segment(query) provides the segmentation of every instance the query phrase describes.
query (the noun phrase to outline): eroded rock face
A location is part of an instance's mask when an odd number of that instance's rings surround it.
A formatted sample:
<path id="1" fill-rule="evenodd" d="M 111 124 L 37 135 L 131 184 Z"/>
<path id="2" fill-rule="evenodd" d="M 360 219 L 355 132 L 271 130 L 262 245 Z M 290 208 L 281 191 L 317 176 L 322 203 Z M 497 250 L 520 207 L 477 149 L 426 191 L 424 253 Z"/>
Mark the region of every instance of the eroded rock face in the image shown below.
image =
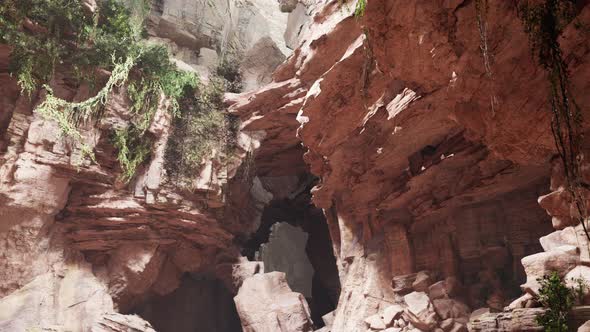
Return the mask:
<path id="1" fill-rule="evenodd" d="M 538 289 L 536 278 L 554 270 L 566 277 L 583 275 L 590 257 L 566 191 L 551 134 L 544 73 L 532 61 L 527 37 L 511 3 L 490 1 L 485 19 L 492 61 L 490 69 L 483 64 L 475 1 L 413 2 L 370 0 L 364 18 L 353 18 L 355 1 L 280 1 L 284 14 L 275 0 L 229 1 L 210 6 L 210 1 L 155 0 L 150 27 L 150 38 L 168 44 L 180 67 L 207 75 L 223 55 L 238 50 L 247 93 L 226 95 L 230 111 L 242 120 L 238 142 L 243 152 L 255 150 L 253 173 L 245 181 L 233 179 L 238 163 L 227 170 L 210 161 L 195 179 L 198 189 L 195 193 L 178 192 L 166 184 L 161 160 L 171 121 L 161 111 L 149 130 L 155 139 L 153 158 L 128 188 L 116 179 L 119 171 L 104 129 L 123 126 L 128 116 L 125 98 L 114 95 L 107 106 L 107 120 L 98 128 L 84 128 L 84 135 L 97 151 L 98 165 L 82 161 L 79 148 L 60 138 L 55 124 L 30 111 L 41 96 L 21 98 L 14 78 L 8 75 L 7 48 L 0 46 L 0 136 L 0 309 L 0 326 L 17 329 L 25 325 L 99 331 L 152 330 L 141 318 L 116 313 L 129 310 L 148 298 L 173 294 L 185 273 L 203 273 L 220 278 L 231 291 L 239 291 L 235 301 L 245 331 L 312 331 L 311 313 L 303 296 L 288 289 L 285 274 L 265 273 L 260 263 L 239 259 L 242 240 L 259 227 L 265 207 L 275 200 L 297 196 L 307 171 L 321 179 L 312 190 L 314 205 L 323 209 L 331 237 L 342 289 L 336 310 L 326 329 L 333 331 L 363 331 L 369 328 L 390 331 L 464 331 L 470 310 L 483 307 L 470 317 L 472 331 L 540 330 L 533 318 L 542 312 L 531 297 Z M 571 23 L 560 41 L 571 75 L 574 96 L 588 119 L 590 63 L 588 35 Z M 83 98 L 85 89 L 69 86 L 67 78 L 58 73 L 51 86 L 64 98 Z M 38 300 L 59 299 L 55 305 L 16 312 L 15 307 Z M 580 3 L 577 21 L 590 22 L 590 5 Z M 85 287 L 71 292 L 62 282 L 78 278 Z M 65 313 L 70 299 L 84 301 Z"/>
<path id="2" fill-rule="evenodd" d="M 313 268 L 305 252 L 305 248 L 309 235 L 302 230 L 290 225 L 286 223 L 277 223 L 272 226 L 270 238 L 268 243 L 262 245 L 260 252 L 260 259 L 264 262 L 265 272 L 279 271 L 285 273 L 290 288 L 295 292 L 302 293 L 304 297 L 311 298 L 312 288 L 312 278 L 314 273 Z"/>
<path id="3" fill-rule="evenodd" d="M 379 312 L 396 298 L 390 287 L 392 277 L 428 269 L 440 275 L 433 280 L 455 277 L 464 285 L 462 292 L 471 308 L 488 307 L 500 311 L 519 295 L 518 285 L 525 281 L 525 271 L 520 262 L 524 257 L 542 251 L 537 239 L 551 232 L 550 218 L 537 203 L 537 197 L 550 191 L 551 160 L 555 153 L 550 124 L 550 112 L 545 111 L 547 79 L 530 56 L 528 38 L 513 6 L 503 3 L 490 4 L 486 17 L 487 41 L 493 50 L 492 79 L 482 60 L 475 4 L 464 2 L 397 2 L 376 0 L 369 2 L 363 20 L 351 17 L 354 6 L 340 6 L 338 2 L 323 3 L 306 8 L 313 20 L 298 33 L 301 41 L 294 53 L 274 74 L 274 82 L 255 92 L 227 98 L 232 110 L 244 120 L 244 131 L 264 129 L 269 134 L 261 144 L 259 160 L 288 153 L 286 148 L 298 142 L 285 129 L 289 126 L 306 148 L 304 159 L 313 173 L 320 177 L 320 183 L 312 190 L 314 204 L 324 209 L 329 225 L 340 272 L 342 291 L 332 330 L 340 331 L 367 329 L 364 319 Z M 565 30 L 562 46 L 565 58 L 577 59 L 569 62 L 574 95 L 579 103 L 590 105 L 590 99 L 584 92 L 589 86 L 583 77 L 590 72 L 587 37 L 572 25 Z M 560 201 L 540 205 L 555 208 L 560 219 L 569 209 Z M 590 8 L 582 5 L 578 17 L 587 21 Z M 398 286 L 411 291 L 415 279 Z M 544 271 L 554 267 L 539 262 Z M 578 262 L 574 259 L 568 266 L 573 268 Z M 559 227 L 572 225 L 566 220 Z"/>
<path id="4" fill-rule="evenodd" d="M 113 302 L 105 287 L 92 273 L 90 266 L 82 263 L 73 265 L 37 276 L 25 286 L 5 297 L 0 302 L 0 329 L 4 331 L 27 331 L 33 329 L 49 329 L 69 331 L 121 332 L 132 330 L 150 332 L 155 332 L 151 325 L 140 318 L 132 315 L 127 316 L 114 313 Z"/>
<path id="5" fill-rule="evenodd" d="M 159 0 L 153 2 L 149 25 L 151 38 L 168 46 L 179 66 L 184 69 L 196 71 L 205 81 L 223 58 L 237 63 L 245 78 L 244 89 L 251 90 L 270 82 L 270 75 L 274 70 L 291 52 L 287 47 L 283 38 L 284 29 L 287 24 L 288 14 L 280 11 L 275 0 L 257 0 L 253 1 L 233 0 L 214 3 L 206 0 L 191 1 L 185 0 Z"/>
<path id="6" fill-rule="evenodd" d="M 244 277 L 263 272 L 259 263 L 249 264 L 239 261 L 239 249 L 233 241 L 235 234 L 247 234 L 257 227 L 256 220 L 248 215 L 235 216 L 226 207 L 224 188 L 235 174 L 240 161 L 224 165 L 208 161 L 194 180 L 196 191 L 190 194 L 168 184 L 164 164 L 164 155 L 171 124 L 168 101 L 162 99 L 148 131 L 154 141 L 150 161 L 141 167 L 131 183 L 125 185 L 119 178 L 121 171 L 115 158 L 116 153 L 109 139 L 109 130 L 127 127 L 130 116 L 126 88 L 122 87 L 109 97 L 103 119 L 96 127 L 88 126 L 80 128 L 87 144 L 96 151 L 96 164 L 83 157 L 79 145 L 60 136 L 57 124 L 33 112 L 34 106 L 45 96 L 35 93 L 30 99 L 20 95 L 16 80 L 8 73 L 9 48 L 0 44 L 0 84 L 3 92 L 0 98 L 0 201 L 0 306 L 4 307 L 0 321 L 1 326 L 16 331 L 31 327 L 76 331 L 154 331 L 149 323 L 138 317 L 121 315 L 117 312 L 128 312 L 154 296 L 164 296 L 179 288 L 184 273 L 199 273 L 225 281 L 230 292 L 236 292 Z M 206 78 L 221 58 L 218 54 L 231 52 L 245 54 L 251 59 L 244 67 L 250 90 L 270 81 L 271 72 L 289 53 L 281 37 L 288 16 L 264 1 L 253 2 L 232 1 L 212 7 L 206 2 L 170 1 L 154 1 L 149 32 L 151 40 L 168 45 L 181 68 L 200 72 Z M 254 215 L 260 214 L 271 193 L 253 185 L 250 179 L 233 186 L 234 199 L 242 188 L 247 188 L 238 201 Z M 59 67 L 50 85 L 60 98 L 82 100 L 90 96 L 88 86 L 76 86 Z M 12 306 L 28 306 L 39 298 L 48 303 L 73 300 L 85 302 L 72 311 L 60 303 L 40 309 L 14 310 Z M 80 294 L 71 300 L 65 292 L 77 283 L 81 285 Z M 253 60 L 273 55 L 275 61 L 264 63 Z M 255 135 L 247 137 L 249 150 L 257 139 Z M 90 12 L 96 4 L 87 0 L 84 5 Z M 86 288 L 97 291 L 95 295 L 86 294 Z M 79 272 L 78 264 L 84 265 L 84 273 Z M 75 273 L 77 278 L 60 279 Z M 246 153 L 238 148 L 238 155 Z"/>
<path id="7" fill-rule="evenodd" d="M 234 298 L 239 315 L 240 315 L 243 331 L 248 332 L 268 331 L 297 332 L 308 332 L 313 331 L 313 326 L 308 305 L 302 294 L 293 292 L 291 290 L 287 283 L 285 274 L 281 272 L 272 272 L 268 273 L 255 275 L 245 280 L 236 297 Z"/>

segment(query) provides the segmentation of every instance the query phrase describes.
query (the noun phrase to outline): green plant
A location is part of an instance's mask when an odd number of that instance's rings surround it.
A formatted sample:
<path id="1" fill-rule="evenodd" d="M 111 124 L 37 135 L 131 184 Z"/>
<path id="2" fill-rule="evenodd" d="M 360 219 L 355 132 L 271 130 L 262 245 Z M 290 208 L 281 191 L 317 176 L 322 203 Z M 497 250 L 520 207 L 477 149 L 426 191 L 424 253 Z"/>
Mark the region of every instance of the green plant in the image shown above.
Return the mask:
<path id="1" fill-rule="evenodd" d="M 181 98 L 179 105 L 179 116 L 173 119 L 173 130 L 166 149 L 165 158 L 165 167 L 170 181 L 179 187 L 193 190 L 193 180 L 200 170 L 205 158 L 210 157 L 213 150 L 217 150 L 217 158 L 219 162 L 231 155 L 236 144 L 237 122 L 235 118 L 223 112 L 222 97 L 224 90 L 224 84 L 218 79 L 213 78 L 208 86 L 199 86 L 195 91 L 196 96 Z"/>
<path id="2" fill-rule="evenodd" d="M 578 303 L 583 303 L 584 298 L 589 286 L 586 280 L 581 276 L 577 278 L 572 278 L 572 282 L 573 281 L 575 285 L 572 289 L 573 292 Z"/>
<path id="3" fill-rule="evenodd" d="M 242 76 L 239 67 L 238 55 L 233 54 L 224 56 L 217 66 L 215 71 L 218 78 L 222 79 L 225 91 L 235 93 L 239 92 L 243 89 L 242 82 Z"/>
<path id="4" fill-rule="evenodd" d="M 574 302 L 574 291 L 567 287 L 559 275 L 555 271 L 552 274 L 539 279 L 538 280 L 541 286 L 539 290 L 538 300 L 547 310 L 536 318 L 536 322 L 544 328 L 544 331 L 551 332 L 564 332 L 568 331 L 567 318 L 568 313 L 572 307 Z"/>
<path id="5" fill-rule="evenodd" d="M 123 171 L 120 177 L 120 179 L 127 182 L 133 178 L 138 167 L 150 156 L 152 141 L 144 136 L 145 131 L 132 125 L 131 125 L 124 129 L 115 130 L 113 137 L 113 144 L 118 149 L 117 158 Z"/>
<path id="6" fill-rule="evenodd" d="M 354 15 L 358 18 L 363 17 L 365 13 L 367 4 L 367 0 L 358 0 L 356 5 Z"/>
<path id="7" fill-rule="evenodd" d="M 78 127 L 99 121 L 108 98 L 115 88 L 127 84 L 133 117 L 126 129 L 115 130 L 113 142 L 118 151 L 118 157 L 123 173 L 121 177 L 127 181 L 131 179 L 136 169 L 149 155 L 150 140 L 146 132 L 163 97 L 167 98 L 171 104 L 169 111 L 178 116 L 179 100 L 186 94 L 190 95 L 199 82 L 194 73 L 180 71 L 170 60 L 168 50 L 161 45 L 148 44 L 143 40 L 144 32 L 143 23 L 149 10 L 148 2 L 144 0 L 132 0 L 128 7 L 115 0 L 101 1 L 94 15 L 85 14 L 79 0 L 6 0 L 0 6 L 0 41 L 14 47 L 11 56 L 11 72 L 16 75 L 22 91 L 30 94 L 42 84 L 46 84 L 51 78 L 57 66 L 63 67 L 94 86 L 94 77 L 98 68 L 111 72 L 110 77 L 94 96 L 79 102 L 73 102 L 57 97 L 48 85 L 43 85 L 47 93 L 45 100 L 36 108 L 37 112 L 57 122 L 63 135 L 79 143 L 84 154 L 94 159 L 90 146 L 86 145 Z"/>
<path id="8" fill-rule="evenodd" d="M 582 148 L 581 144 L 582 132 L 582 114 L 579 106 L 576 102 L 571 90 L 570 76 L 559 42 L 559 37 L 565 28 L 575 17 L 577 13 L 576 0 L 545 0 L 540 2 L 531 3 L 524 1 L 518 5 L 518 13 L 529 36 L 532 52 L 541 66 L 546 72 L 550 87 L 550 103 L 553 116 L 551 126 L 553 137 L 564 169 L 566 181 L 566 190 L 570 195 L 577 210 L 579 221 L 582 226 L 589 241 L 590 237 L 586 224 L 588 214 L 584 192 L 581 167 L 582 157 Z"/>

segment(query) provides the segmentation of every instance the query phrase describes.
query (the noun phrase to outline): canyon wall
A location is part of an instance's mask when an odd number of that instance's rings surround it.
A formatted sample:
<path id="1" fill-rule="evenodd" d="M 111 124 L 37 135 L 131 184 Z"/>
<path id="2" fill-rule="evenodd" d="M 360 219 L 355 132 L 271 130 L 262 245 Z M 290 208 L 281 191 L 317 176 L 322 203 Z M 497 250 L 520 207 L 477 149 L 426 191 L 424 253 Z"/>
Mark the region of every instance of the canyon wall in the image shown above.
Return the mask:
<path id="1" fill-rule="evenodd" d="M 172 122 L 164 98 L 149 131 L 153 138 L 152 156 L 129 185 L 121 182 L 116 153 L 108 137 L 108 129 L 124 127 L 130 115 L 124 86 L 111 96 L 101 123 L 81 129 L 96 154 L 96 162 L 84 159 L 79 146 L 60 136 L 57 124 L 32 111 L 45 95 L 38 90 L 31 98 L 21 95 L 15 78 L 8 73 L 9 46 L 0 44 L 0 248 L 0 331 L 191 331 L 201 326 L 221 331 L 235 331 L 239 314 L 243 331 L 329 331 L 431 330 L 462 331 L 469 327 L 476 331 L 539 330 L 532 320 L 540 310 L 531 298 L 539 290 L 534 278 L 556 269 L 565 274 L 587 263 L 587 245 L 566 193 L 551 130 L 548 85 L 545 71 L 537 64 L 513 2 L 489 2 L 483 14 L 475 8 L 479 1 L 409 1 L 369 0 L 364 15 L 355 15 L 356 1 L 218 1 L 154 0 L 148 27 L 150 40 L 168 45 L 179 68 L 199 73 L 205 83 L 220 60 L 237 61 L 244 80 L 243 93 L 226 93 L 227 111 L 239 118 L 238 154 L 225 165 L 209 159 L 195 176 L 196 191 L 179 190 L 168 182 L 163 160 Z M 251 261 L 279 221 L 308 233 L 306 251 L 309 260 L 292 258 L 314 273 L 312 285 L 298 286 L 288 271 L 264 273 L 263 263 Z M 576 17 L 559 39 L 571 75 L 572 93 L 587 120 L 590 103 L 590 45 L 589 41 L 590 5 L 580 0 Z M 58 96 L 75 101 L 88 97 L 88 87 L 75 85 L 58 69 L 51 85 Z M 547 265 L 555 257 L 565 264 Z M 195 317 L 211 320 L 199 325 Z"/>
<path id="2" fill-rule="evenodd" d="M 238 156 L 222 166 L 212 158 L 201 167 L 201 174 L 194 174 L 195 191 L 182 190 L 169 181 L 164 166 L 165 148 L 172 131 L 168 100 L 162 100 L 148 131 L 154 141 L 149 162 L 141 166 L 133 180 L 128 184 L 121 180 L 122 173 L 110 135 L 113 129 L 125 128 L 131 116 L 125 86 L 110 95 L 100 124 L 81 128 L 86 144 L 94 151 L 95 160 L 85 158 L 78 143 L 61 135 L 57 123 L 33 111 L 46 95 L 38 90 L 29 97 L 20 91 L 16 79 L 9 71 L 10 46 L 0 44 L 0 115 L 0 240 L 2 251 L 0 262 L 0 331 L 32 331 L 52 329 L 59 331 L 154 331 L 149 323 L 132 314 L 140 314 L 158 322 L 159 314 L 150 311 L 183 283 L 188 289 L 214 287 L 234 290 L 232 266 L 239 262 L 240 248 L 233 240 L 235 236 L 257 228 L 255 219 L 246 219 L 252 226 L 245 227 L 228 212 L 225 220 L 228 180 L 236 174 L 240 161 Z M 270 74 L 289 54 L 282 37 L 282 28 L 286 23 L 286 15 L 277 10 L 268 12 L 274 1 L 232 2 L 155 1 L 147 30 L 149 41 L 166 44 L 180 69 L 198 72 L 205 83 L 222 60 L 240 61 L 246 89 L 253 89 L 270 80 Z M 89 87 L 74 82 L 65 67 L 58 67 L 50 84 L 58 97 L 79 101 L 89 97 Z M 260 187 L 252 187 L 252 178 L 238 182 L 237 186 L 246 188 L 242 200 L 254 214 L 263 212 L 257 201 L 267 201 L 273 195 Z M 245 134 L 239 141 L 238 154 L 245 155 L 257 142 Z M 210 290 L 210 297 L 226 296 L 230 303 L 228 311 L 237 318 L 230 295 L 224 295 L 223 291 Z M 205 284 L 189 281 L 199 276 L 215 280 Z M 178 325 L 191 329 L 192 318 L 185 316 L 186 322 Z M 251 62 L 267 56 L 268 62 Z M 203 297 L 201 306 L 206 308 L 207 297 Z M 235 325 L 225 327 L 229 331 L 235 330 Z"/>
<path id="3" fill-rule="evenodd" d="M 258 158 L 265 159 L 288 153 L 284 148 L 297 142 L 292 134 L 283 134 L 289 126 L 306 149 L 303 158 L 320 181 L 312 190 L 314 204 L 324 210 L 330 230 L 342 288 L 331 331 L 362 331 L 368 327 L 380 329 L 364 320 L 395 303 L 403 302 L 404 289 L 394 288 L 401 277 L 427 269 L 431 282 L 452 278 L 462 285 L 461 299 L 469 311 L 484 307 L 500 311 L 522 293 L 518 286 L 527 279 L 520 259 L 542 250 L 538 238 L 552 231 L 551 216 L 557 217 L 571 215 L 564 196 L 559 203 L 538 205 L 538 197 L 558 188 L 549 188 L 551 162 L 557 154 L 552 134 L 548 84 L 545 72 L 536 64 L 514 2 L 490 2 L 484 12 L 485 36 L 478 27 L 481 14 L 476 9 L 477 1 L 444 1 L 406 2 L 369 0 L 363 18 L 353 16 L 355 5 L 334 1 L 319 5 L 312 14 L 313 23 L 302 30 L 302 42 L 291 57 L 274 73 L 274 82 L 258 91 L 229 100 L 232 111 L 240 115 L 246 125 L 244 130 L 263 130 L 273 133 L 261 145 Z M 569 67 L 574 95 L 587 120 L 589 59 L 588 32 L 572 23 L 565 30 L 560 39 L 563 55 Z M 588 22 L 590 7 L 580 2 L 577 21 Z M 562 206 L 561 213 L 548 208 Z M 462 325 L 469 318 L 462 313 Z M 482 55 L 484 40 L 487 54 Z"/>

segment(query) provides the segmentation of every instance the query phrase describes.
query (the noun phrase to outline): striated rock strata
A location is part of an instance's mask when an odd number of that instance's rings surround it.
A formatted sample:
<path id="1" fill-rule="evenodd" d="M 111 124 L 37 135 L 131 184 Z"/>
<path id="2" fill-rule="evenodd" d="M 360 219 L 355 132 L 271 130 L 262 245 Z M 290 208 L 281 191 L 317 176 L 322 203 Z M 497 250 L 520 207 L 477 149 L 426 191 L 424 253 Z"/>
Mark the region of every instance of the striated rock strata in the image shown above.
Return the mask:
<path id="1" fill-rule="evenodd" d="M 539 238 L 551 231 L 551 220 L 537 202 L 538 197 L 549 192 L 551 161 L 556 153 L 551 131 L 546 76 L 531 57 L 529 43 L 514 5 L 509 2 L 489 3 L 486 13 L 486 45 L 493 60 L 487 71 L 480 49 L 481 40 L 475 1 L 403 2 L 369 0 L 364 18 L 352 18 L 353 5 L 333 1 L 315 7 L 311 15 L 313 22 L 301 30 L 301 43 L 287 62 L 274 72 L 274 82 L 255 92 L 228 98 L 229 108 L 243 119 L 243 131 L 265 131 L 267 135 L 258 150 L 258 160 L 285 167 L 294 147 L 301 143 L 306 150 L 303 158 L 320 181 L 312 191 L 314 204 L 323 209 L 329 225 L 342 286 L 332 331 L 384 330 L 377 320 L 365 322 L 367 318 L 402 300 L 389 285 L 393 277 L 428 269 L 440 278 L 454 277 L 464 285 L 460 295 L 471 310 L 483 307 L 501 310 L 520 294 L 519 285 L 525 282 L 526 256 L 540 252 Z M 559 39 L 571 74 L 573 92 L 579 105 L 589 105 L 588 89 L 589 59 L 588 35 L 571 23 Z M 585 23 L 590 17 L 590 7 L 580 4 L 577 18 Z M 434 326 L 418 326 L 413 321 L 413 326 L 425 331 Z M 442 319 L 440 311 L 433 318 Z"/>
<path id="2" fill-rule="evenodd" d="M 98 157 L 96 163 L 83 159 L 79 147 L 59 136 L 57 125 L 32 111 L 44 95 L 21 96 L 15 78 L 8 74 L 8 47 L 0 45 L 0 293 L 0 330 L 145 331 L 188 331 L 198 325 L 193 316 L 177 314 L 197 309 L 209 328 L 230 331 L 240 318 L 243 331 L 331 331 L 483 331 L 540 330 L 533 319 L 543 311 L 536 301 L 539 276 L 554 271 L 567 278 L 588 275 L 588 246 L 566 190 L 551 132 L 547 78 L 530 54 L 529 41 L 512 1 L 489 2 L 483 19 L 476 9 L 477 1 L 407 1 L 369 0 L 363 17 L 354 17 L 356 1 L 217 1 L 154 0 L 148 38 L 169 45 L 179 67 L 207 75 L 232 51 L 244 77 L 245 93 L 225 95 L 229 111 L 241 119 L 236 157 L 223 166 L 212 157 L 195 176 L 196 191 L 182 191 L 168 183 L 162 161 L 171 126 L 164 99 L 148 132 L 155 140 L 151 158 L 128 186 L 122 183 L 108 129 L 125 127 L 129 109 L 123 86 L 110 97 L 102 123 L 81 130 Z M 312 286 L 301 287 L 306 296 L 292 291 L 294 279 L 279 272 L 264 273 L 263 263 L 249 261 L 278 222 L 286 222 L 308 233 L 306 271 L 313 271 Z M 586 25 L 590 24 L 590 5 L 580 0 L 576 20 L 566 27 L 559 41 L 571 75 L 572 92 L 586 120 L 590 118 L 590 45 Z M 87 97 L 88 87 L 74 85 L 59 68 L 50 84 L 58 96 L 75 101 Z M 224 315 L 210 315 L 208 301 L 215 298 Z M 176 316 L 171 321 L 164 312 L 172 307 Z M 478 26 L 478 20 L 484 19 L 485 33 Z"/>

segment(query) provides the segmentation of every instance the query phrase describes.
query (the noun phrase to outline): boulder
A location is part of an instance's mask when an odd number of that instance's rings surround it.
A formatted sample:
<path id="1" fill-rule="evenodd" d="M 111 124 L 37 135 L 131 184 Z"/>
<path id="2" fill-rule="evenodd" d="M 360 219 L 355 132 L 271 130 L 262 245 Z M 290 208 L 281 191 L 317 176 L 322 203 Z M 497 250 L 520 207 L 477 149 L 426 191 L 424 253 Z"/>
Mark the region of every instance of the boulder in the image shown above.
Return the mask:
<path id="1" fill-rule="evenodd" d="M 391 326 L 394 322 L 394 321 L 400 317 L 404 310 L 402 306 L 395 304 L 390 306 L 385 309 L 382 315 L 383 321 L 384 322 L 386 326 Z"/>
<path id="2" fill-rule="evenodd" d="M 415 315 L 418 315 L 428 309 L 431 302 L 428 296 L 423 292 L 413 292 L 404 296 L 404 300 L 408 307 L 407 310 L 408 311 Z"/>
<path id="3" fill-rule="evenodd" d="M 588 321 L 587 321 L 583 324 L 577 329 L 577 332 L 590 332 L 590 320 Z"/>
<path id="4" fill-rule="evenodd" d="M 412 284 L 412 288 L 417 292 L 423 292 L 427 291 L 429 286 L 432 284 L 432 280 L 430 276 L 427 272 L 423 271 L 419 272 L 418 273 L 414 281 Z"/>
<path id="5" fill-rule="evenodd" d="M 365 323 L 372 329 L 377 330 L 381 330 L 386 328 L 386 326 L 382 319 L 380 315 L 376 314 L 365 319 Z"/>
<path id="6" fill-rule="evenodd" d="M 545 252 L 550 251 L 564 245 L 570 245 L 574 246 L 578 245 L 576 237 L 576 232 L 574 227 L 567 227 L 562 230 L 558 230 L 540 238 L 539 241 Z"/>
<path id="7" fill-rule="evenodd" d="M 560 276 L 564 276 L 580 262 L 580 257 L 578 252 L 578 248 L 570 245 L 564 245 L 555 248 L 548 252 L 544 252 L 524 257 L 521 261 L 527 276 L 527 283 L 521 286 L 525 291 L 530 292 L 534 295 L 537 289 L 536 280 L 550 274 L 552 272 L 557 272 Z"/>
<path id="8" fill-rule="evenodd" d="M 511 309 L 524 308 L 529 300 L 533 299 L 533 296 L 529 293 L 527 293 L 522 296 L 516 299 L 509 304 L 508 308 Z"/>
<path id="9" fill-rule="evenodd" d="M 451 297 L 457 293 L 460 286 L 458 280 L 454 277 L 449 277 L 444 280 L 439 281 L 429 286 L 428 290 L 428 294 L 431 300 L 446 297 Z"/>
<path id="10" fill-rule="evenodd" d="M 270 272 L 272 273 L 257 274 L 245 280 L 242 285 L 237 295 L 234 299 L 244 332 L 275 331 L 309 332 L 313 331 L 313 326 L 308 305 L 302 294 L 293 292 L 288 285 L 285 274 L 281 272 Z"/>
<path id="11" fill-rule="evenodd" d="M 285 272 L 288 283 L 292 290 L 301 293 L 307 298 L 312 297 L 312 278 L 314 274 L 314 270 L 308 257 L 305 250 L 308 240 L 309 234 L 302 229 L 285 222 L 280 222 L 272 225 L 269 241 L 261 246 L 259 251 L 261 259 L 264 263 L 264 267 L 266 272 L 277 271 Z"/>
<path id="12" fill-rule="evenodd" d="M 404 313 L 405 316 L 414 327 L 422 331 L 430 331 L 435 328 L 438 324 L 438 317 L 436 313 L 430 309 L 424 310 L 418 314 L 415 314 L 410 311 L 406 309 Z"/>
<path id="13" fill-rule="evenodd" d="M 412 273 L 414 274 L 409 274 L 396 276 L 392 278 L 392 287 L 394 292 L 402 294 L 406 294 L 412 291 L 413 289 L 412 285 L 416 279 L 417 273 Z"/>
<path id="14" fill-rule="evenodd" d="M 433 301 L 434 311 L 439 315 L 441 319 L 465 317 L 469 316 L 470 311 L 468 306 L 461 302 L 453 299 L 437 299 Z"/>
<path id="15" fill-rule="evenodd" d="M 570 194 L 562 187 L 546 195 L 538 197 L 538 204 L 549 213 L 548 214 L 552 216 L 552 224 L 554 229 L 562 229 L 574 225 L 579 222 L 574 218 L 571 217 L 572 208 L 573 206 Z"/>

